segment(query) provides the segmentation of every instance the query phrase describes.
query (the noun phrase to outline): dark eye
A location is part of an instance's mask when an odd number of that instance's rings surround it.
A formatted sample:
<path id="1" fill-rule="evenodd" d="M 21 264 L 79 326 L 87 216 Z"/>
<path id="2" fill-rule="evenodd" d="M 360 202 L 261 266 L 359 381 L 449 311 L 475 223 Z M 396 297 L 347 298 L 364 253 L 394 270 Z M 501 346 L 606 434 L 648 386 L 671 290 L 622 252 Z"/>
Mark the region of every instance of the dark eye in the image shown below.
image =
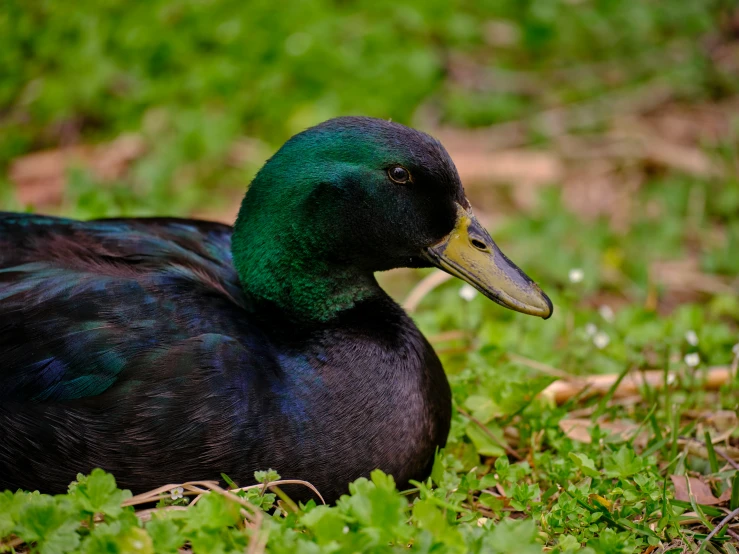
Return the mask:
<path id="1" fill-rule="evenodd" d="M 399 184 L 403 184 L 407 183 L 410 179 L 410 175 L 408 171 L 401 166 L 392 166 L 388 171 L 388 175 L 391 180 Z"/>

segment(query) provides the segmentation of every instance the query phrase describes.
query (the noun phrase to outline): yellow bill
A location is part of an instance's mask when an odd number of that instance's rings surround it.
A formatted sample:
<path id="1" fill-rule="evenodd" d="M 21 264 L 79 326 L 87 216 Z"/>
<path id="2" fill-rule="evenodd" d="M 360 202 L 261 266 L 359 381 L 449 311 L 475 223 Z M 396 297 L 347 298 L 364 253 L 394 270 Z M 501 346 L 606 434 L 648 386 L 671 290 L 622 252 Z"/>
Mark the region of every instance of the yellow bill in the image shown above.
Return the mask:
<path id="1" fill-rule="evenodd" d="M 553 305 L 547 295 L 519 268 L 504 255 L 484 228 L 479 223 L 472 212 L 457 204 L 457 222 L 454 229 L 438 243 L 426 248 L 423 254 L 428 261 L 450 274 L 464 280 L 496 303 L 516 311 L 548 319 L 553 313 Z"/>

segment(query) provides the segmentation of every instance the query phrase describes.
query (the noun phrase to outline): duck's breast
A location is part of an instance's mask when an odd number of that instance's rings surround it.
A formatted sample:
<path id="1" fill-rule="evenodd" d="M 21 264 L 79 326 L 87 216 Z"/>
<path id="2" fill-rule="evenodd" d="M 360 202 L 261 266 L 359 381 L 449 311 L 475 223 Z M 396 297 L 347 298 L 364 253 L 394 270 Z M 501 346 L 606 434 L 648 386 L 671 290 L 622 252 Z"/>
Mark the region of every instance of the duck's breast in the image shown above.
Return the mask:
<path id="1" fill-rule="evenodd" d="M 432 348 L 405 313 L 387 297 L 365 303 L 339 319 L 334 325 L 315 334 L 298 350 L 292 350 L 289 344 L 283 345 L 280 363 L 285 380 L 281 387 L 283 417 L 275 427 L 290 435 L 293 448 L 288 450 L 272 449 L 276 457 L 272 467 L 288 467 L 329 493 L 345 493 L 347 483 L 378 468 L 392 474 L 402 487 L 409 479 L 423 479 L 429 471 L 435 449 L 445 445 L 451 418 L 451 393 L 442 367 Z M 325 472 L 315 472 L 320 467 L 328 468 Z"/>

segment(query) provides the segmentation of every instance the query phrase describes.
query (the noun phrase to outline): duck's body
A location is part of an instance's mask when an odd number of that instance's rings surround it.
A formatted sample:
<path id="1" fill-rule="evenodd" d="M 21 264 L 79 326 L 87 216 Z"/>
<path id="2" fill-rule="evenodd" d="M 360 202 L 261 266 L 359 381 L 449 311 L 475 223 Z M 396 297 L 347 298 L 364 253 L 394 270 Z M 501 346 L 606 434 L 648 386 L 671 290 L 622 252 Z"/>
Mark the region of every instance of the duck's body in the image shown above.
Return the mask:
<path id="1" fill-rule="evenodd" d="M 33 215 L 0 214 L 0 487 L 62 492 L 77 473 L 100 467 L 116 474 L 119 485 L 140 492 L 168 482 L 218 478 L 222 471 L 241 484 L 251 483 L 254 470 L 274 468 L 286 478 L 310 480 L 330 502 L 344 492 L 348 483 L 378 467 L 392 474 L 401 486 L 428 473 L 435 449 L 445 444 L 451 417 L 450 390 L 438 357 L 407 315 L 378 286 L 372 272 L 391 267 L 437 265 L 470 281 L 501 304 L 546 317 L 552 310 L 548 300 L 497 248 L 471 215 L 455 170 L 442 147 L 430 137 L 399 125 L 365 118 L 337 119 L 295 137 L 266 165 L 249 189 L 234 229 L 214 223 L 173 219 L 126 219 L 84 222 Z M 382 204 L 389 194 L 398 196 L 388 205 Z"/>
<path id="2" fill-rule="evenodd" d="M 437 356 L 402 309 L 381 292 L 326 323 L 308 326 L 285 320 L 274 306 L 256 304 L 244 295 L 230 260 L 230 228 L 220 224 L 183 220 L 124 220 L 81 222 L 28 215 L 0 214 L 0 435 L 0 489 L 16 487 L 62 492 L 77 472 L 102 467 L 118 476 L 120 486 L 141 492 L 172 480 L 217 478 L 220 470 L 242 483 L 250 482 L 255 470 L 274 467 L 287 477 L 311 480 L 328 499 L 339 497 L 348 482 L 380 466 L 402 482 L 423 476 L 436 445 L 443 445 L 449 428 L 450 390 Z"/>

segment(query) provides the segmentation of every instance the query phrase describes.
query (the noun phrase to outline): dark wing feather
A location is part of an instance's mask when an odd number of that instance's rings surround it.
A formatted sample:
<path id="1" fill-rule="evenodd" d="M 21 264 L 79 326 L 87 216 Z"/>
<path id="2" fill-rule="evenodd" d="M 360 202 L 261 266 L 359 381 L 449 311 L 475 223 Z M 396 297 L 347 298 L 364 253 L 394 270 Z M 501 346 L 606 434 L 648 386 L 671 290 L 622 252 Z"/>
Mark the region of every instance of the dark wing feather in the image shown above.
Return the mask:
<path id="1" fill-rule="evenodd" d="M 130 363 L 150 351 L 161 351 L 181 341 L 211 333 L 227 336 L 238 331 L 244 301 L 230 258 L 230 227 L 213 223 L 171 219 L 104 220 L 83 222 L 36 215 L 0 213 L 0 361 L 0 400 L 33 401 L 70 400 L 98 395 L 109 388 Z"/>

